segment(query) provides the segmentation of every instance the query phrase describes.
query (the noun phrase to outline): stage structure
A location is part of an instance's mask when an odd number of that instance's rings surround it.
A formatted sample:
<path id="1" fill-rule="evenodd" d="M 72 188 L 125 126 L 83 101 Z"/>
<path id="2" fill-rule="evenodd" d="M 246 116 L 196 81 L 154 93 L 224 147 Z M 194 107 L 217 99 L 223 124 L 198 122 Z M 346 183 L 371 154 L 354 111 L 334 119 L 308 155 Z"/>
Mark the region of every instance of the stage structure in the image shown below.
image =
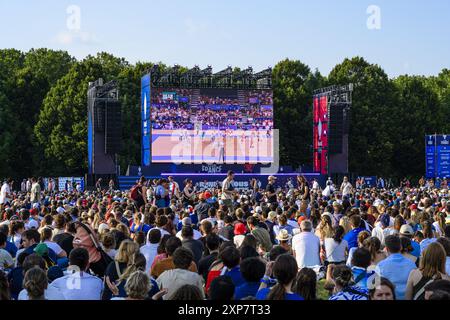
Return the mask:
<path id="1" fill-rule="evenodd" d="M 314 171 L 323 175 L 342 174 L 348 173 L 348 141 L 350 117 L 350 110 L 352 102 L 353 83 L 347 85 L 326 87 L 314 91 L 313 102 L 313 165 Z"/>
<path id="2" fill-rule="evenodd" d="M 96 81 L 89 83 L 88 92 L 88 168 L 88 185 L 92 185 L 93 180 L 97 177 L 103 176 L 108 177 L 118 175 L 117 159 L 117 155 L 120 151 L 122 143 L 122 132 L 121 105 L 119 101 L 119 95 L 116 82 L 112 81 L 105 84 L 101 78 Z"/>
<path id="3" fill-rule="evenodd" d="M 126 189 L 135 184 L 138 177 L 157 178 L 171 175 L 181 186 L 184 179 L 191 178 L 200 188 L 216 184 L 224 179 L 228 170 L 233 170 L 236 174 L 235 178 L 236 188 L 247 188 L 251 178 L 257 178 L 264 187 L 269 174 L 279 175 L 280 186 L 288 179 L 295 180 L 298 172 L 291 167 L 280 167 L 271 172 L 274 161 L 273 118 L 272 69 L 270 68 L 255 73 L 251 67 L 242 70 L 230 66 L 215 73 L 210 65 L 203 69 L 198 66 L 186 70 L 176 65 L 170 68 L 166 68 L 156 65 L 145 73 L 141 80 L 141 165 L 129 165 L 126 176 L 119 177 L 120 188 Z M 303 174 L 309 179 L 320 178 L 320 174 L 313 173 Z"/>

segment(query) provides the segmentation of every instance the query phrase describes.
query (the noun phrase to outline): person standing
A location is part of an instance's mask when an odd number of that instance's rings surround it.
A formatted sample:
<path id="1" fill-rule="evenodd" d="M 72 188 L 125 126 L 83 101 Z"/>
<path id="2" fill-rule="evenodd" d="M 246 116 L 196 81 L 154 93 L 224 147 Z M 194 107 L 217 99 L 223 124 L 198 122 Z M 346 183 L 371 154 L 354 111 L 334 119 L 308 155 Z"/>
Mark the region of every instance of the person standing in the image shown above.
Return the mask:
<path id="1" fill-rule="evenodd" d="M 110 179 L 109 184 L 109 192 L 113 193 L 112 192 L 114 191 L 115 185 L 114 180 L 112 179 Z"/>
<path id="2" fill-rule="evenodd" d="M 234 175 L 233 171 L 229 170 L 226 178 L 222 183 L 222 191 L 221 198 L 223 202 L 223 204 L 227 207 L 229 211 L 233 211 L 233 197 L 235 192 L 233 184 Z"/>
<path id="3" fill-rule="evenodd" d="M 352 186 L 350 182 L 349 183 L 348 178 L 349 177 L 345 176 L 341 185 L 340 190 L 342 194 L 343 197 L 348 196 L 351 194 L 352 190 Z"/>
<path id="4" fill-rule="evenodd" d="M 32 183 L 31 178 L 28 178 L 26 184 L 26 192 L 31 192 Z"/>
<path id="5" fill-rule="evenodd" d="M 310 192 L 308 182 L 304 176 L 298 176 L 297 179 L 299 185 L 298 185 L 301 198 L 301 201 L 300 212 L 302 215 L 306 215 L 307 210 L 309 202 L 310 202 Z"/>
<path id="6" fill-rule="evenodd" d="M 101 187 L 102 182 L 102 178 L 99 178 L 96 183 L 95 186 L 96 190 L 99 192 L 101 192 L 102 186 Z"/>
<path id="7" fill-rule="evenodd" d="M 9 203 L 12 199 L 11 189 L 12 183 L 12 179 L 10 178 L 8 178 L 3 184 L 0 190 L 0 212 L 3 212 L 4 206 Z"/>
<path id="8" fill-rule="evenodd" d="M 180 191 L 179 184 L 174 180 L 172 176 L 170 176 L 168 177 L 169 185 L 169 195 L 171 199 L 178 199 L 180 195 Z"/>
<path id="9" fill-rule="evenodd" d="M 27 191 L 27 180 L 25 179 L 24 178 L 21 184 L 21 192 L 26 193 Z"/>
<path id="10" fill-rule="evenodd" d="M 270 175 L 268 178 L 268 183 L 266 187 L 266 194 L 268 204 L 277 203 L 277 197 L 275 187 L 274 185 L 277 178 L 274 176 Z"/>
<path id="11" fill-rule="evenodd" d="M 40 203 L 41 197 L 41 187 L 36 178 L 34 176 L 32 179 L 31 195 L 30 199 L 32 203 Z"/>

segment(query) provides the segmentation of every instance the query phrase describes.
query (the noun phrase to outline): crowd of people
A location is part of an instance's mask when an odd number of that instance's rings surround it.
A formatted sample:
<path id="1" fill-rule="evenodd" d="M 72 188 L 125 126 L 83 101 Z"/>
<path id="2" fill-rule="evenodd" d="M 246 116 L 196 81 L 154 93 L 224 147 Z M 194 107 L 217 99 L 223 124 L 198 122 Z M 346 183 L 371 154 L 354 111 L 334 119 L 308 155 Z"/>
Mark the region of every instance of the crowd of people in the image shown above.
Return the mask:
<path id="1" fill-rule="evenodd" d="M 264 189 L 254 178 L 247 191 L 234 187 L 234 173 L 230 171 L 217 188 L 198 190 L 188 178 L 181 187 L 172 177 L 148 181 L 143 176 L 129 191 L 114 190 L 114 183 L 103 189 L 100 182 L 94 190 L 82 191 L 75 189 L 59 191 L 42 190 L 36 178 L 31 179 L 31 187 L 24 190 L 14 185 L 12 179 L 7 179 L 0 188 L 0 299 L 37 300 L 41 299 L 56 300 L 267 300 L 450 300 L 450 206 L 449 191 L 445 183 L 438 189 L 434 183 L 423 180 L 418 186 L 365 187 L 361 182 L 354 186 L 346 177 L 336 186 L 330 178 L 323 187 L 316 180 L 308 181 L 302 176 L 284 186 L 278 185 L 276 176 L 270 176 Z"/>

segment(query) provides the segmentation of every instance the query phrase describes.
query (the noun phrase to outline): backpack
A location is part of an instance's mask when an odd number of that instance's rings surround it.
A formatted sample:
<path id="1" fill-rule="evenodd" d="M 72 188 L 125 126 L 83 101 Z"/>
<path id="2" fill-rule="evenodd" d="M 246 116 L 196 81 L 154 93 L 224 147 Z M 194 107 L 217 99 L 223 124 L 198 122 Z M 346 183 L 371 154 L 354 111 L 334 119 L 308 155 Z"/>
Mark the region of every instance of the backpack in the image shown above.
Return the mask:
<path id="1" fill-rule="evenodd" d="M 135 201 L 139 200 L 139 199 L 141 195 L 141 186 L 137 184 L 138 185 L 134 185 L 130 190 L 130 198 Z"/>

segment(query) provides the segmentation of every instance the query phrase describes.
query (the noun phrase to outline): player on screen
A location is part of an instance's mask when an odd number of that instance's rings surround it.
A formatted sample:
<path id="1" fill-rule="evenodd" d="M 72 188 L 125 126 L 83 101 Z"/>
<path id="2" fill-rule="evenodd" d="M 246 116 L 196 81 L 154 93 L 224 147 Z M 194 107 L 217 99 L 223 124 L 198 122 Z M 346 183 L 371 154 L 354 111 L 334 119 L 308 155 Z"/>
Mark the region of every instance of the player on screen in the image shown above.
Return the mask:
<path id="1" fill-rule="evenodd" d="M 224 140 L 221 140 L 219 143 L 219 158 L 218 162 L 220 163 L 224 163 L 225 161 L 225 157 L 224 144 Z"/>

